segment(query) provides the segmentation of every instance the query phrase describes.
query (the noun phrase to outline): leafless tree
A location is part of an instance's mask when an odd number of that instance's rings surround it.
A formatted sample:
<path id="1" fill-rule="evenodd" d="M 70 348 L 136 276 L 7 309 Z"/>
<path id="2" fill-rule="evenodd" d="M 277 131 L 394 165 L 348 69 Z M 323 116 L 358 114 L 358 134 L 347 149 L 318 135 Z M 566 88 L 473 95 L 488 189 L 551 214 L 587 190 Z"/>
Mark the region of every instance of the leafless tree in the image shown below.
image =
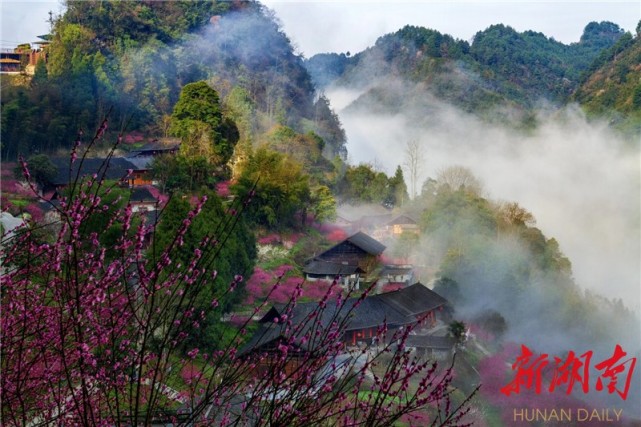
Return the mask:
<path id="1" fill-rule="evenodd" d="M 459 165 L 454 165 L 440 170 L 437 176 L 437 180 L 439 188 L 448 188 L 453 191 L 461 190 L 478 195 L 480 195 L 482 188 L 482 184 L 480 180 L 474 176 L 470 169 Z"/>
<path id="2" fill-rule="evenodd" d="M 412 139 L 407 142 L 405 149 L 406 160 L 404 164 L 410 181 L 410 194 L 413 200 L 417 194 L 417 187 L 421 173 L 421 169 L 424 161 L 424 155 L 421 142 L 417 139 Z"/>

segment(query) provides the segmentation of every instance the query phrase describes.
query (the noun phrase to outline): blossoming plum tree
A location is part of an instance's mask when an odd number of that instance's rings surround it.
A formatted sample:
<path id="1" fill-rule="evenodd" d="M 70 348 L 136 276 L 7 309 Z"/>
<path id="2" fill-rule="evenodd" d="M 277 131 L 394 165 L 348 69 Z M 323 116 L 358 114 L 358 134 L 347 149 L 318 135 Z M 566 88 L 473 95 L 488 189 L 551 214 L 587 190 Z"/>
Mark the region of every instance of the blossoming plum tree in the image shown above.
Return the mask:
<path id="1" fill-rule="evenodd" d="M 187 345 L 207 315 L 244 281 L 240 275 L 211 292 L 211 283 L 218 280 L 214 262 L 248 200 L 237 200 L 227 216 L 213 232 L 205 234 L 185 259 L 185 237 L 206 202 L 205 196 L 192 206 L 167 244 L 153 251 L 156 225 L 137 217 L 130 203 L 116 209 L 102 196 L 115 188 L 98 174 L 85 178 L 74 176 L 57 210 L 59 219 L 55 225 L 32 223 L 2 240 L 1 303 L 1 362 L 2 424 L 11 426 L 66 425 L 100 426 L 123 425 L 150 425 L 155 422 L 176 425 L 390 425 L 401 419 L 411 424 L 415 416 L 434 425 L 462 425 L 469 401 L 452 402 L 452 368 L 439 370 L 435 364 L 415 359 L 404 343 L 411 327 L 395 335 L 380 327 L 378 352 L 363 351 L 339 364 L 340 357 L 349 354 L 341 338 L 351 307 L 331 312 L 328 307 L 343 307 L 348 300 L 333 285 L 303 322 L 295 324 L 281 316 L 281 339 L 275 349 L 240 358 L 239 349 L 245 340 L 247 324 L 241 325 L 229 345 L 213 351 Z M 93 215 L 111 211 L 107 227 L 121 230 L 109 245 L 99 239 L 103 230 L 86 229 Z M 298 350 L 302 340 L 313 340 L 316 351 L 301 356 Z M 80 151 L 81 137 L 76 142 L 70 162 L 82 162 L 87 154 Z M 255 374 L 257 365 L 269 359 L 272 367 L 268 374 Z M 103 136 L 107 124 L 106 120 L 89 143 L 87 149 Z M 302 290 L 296 286 L 287 305 L 294 308 Z M 25 178 L 31 183 L 27 164 L 23 162 Z M 202 304 L 203 294 L 211 298 L 206 307 Z M 296 360 L 296 370 L 288 368 Z"/>

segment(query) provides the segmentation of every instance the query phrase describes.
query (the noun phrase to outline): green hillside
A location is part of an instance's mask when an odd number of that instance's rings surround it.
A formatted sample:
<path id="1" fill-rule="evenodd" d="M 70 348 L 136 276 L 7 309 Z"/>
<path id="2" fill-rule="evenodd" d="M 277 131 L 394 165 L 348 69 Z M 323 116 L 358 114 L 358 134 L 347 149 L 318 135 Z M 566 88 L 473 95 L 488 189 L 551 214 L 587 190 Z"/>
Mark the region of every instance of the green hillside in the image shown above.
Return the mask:
<path id="1" fill-rule="evenodd" d="M 28 155 L 34 152 L 69 148 L 79 128 L 93 129 L 98 126 L 103 115 L 110 110 L 110 131 L 138 131 L 151 136 L 168 136 L 169 118 L 183 85 L 205 79 L 218 91 L 231 116 L 239 125 L 242 139 L 255 141 L 275 125 L 285 125 L 300 133 L 314 132 L 324 140 L 326 157 L 344 153 L 344 134 L 336 117 L 328 107 L 326 100 L 316 98 L 315 89 L 300 57 L 294 53 L 290 42 L 270 13 L 259 2 L 209 2 L 203 1 L 135 2 L 69 1 L 66 12 L 55 22 L 46 68 L 43 63 L 30 83 L 22 86 L 3 79 L 2 92 L 2 160 L 15 159 L 19 153 Z"/>
<path id="2" fill-rule="evenodd" d="M 612 47 L 604 51 L 594 63 L 581 85 L 573 96 L 573 100 L 579 102 L 589 114 L 609 117 L 612 123 L 624 130 L 638 135 L 641 130 L 641 37 L 638 32 L 635 38 L 627 33 Z"/>
<path id="3" fill-rule="evenodd" d="M 476 34 L 471 44 L 426 28 L 407 26 L 392 34 L 388 34 L 378 39 L 374 46 L 351 57 L 335 54 L 322 54 L 311 58 L 305 63 L 314 81 L 321 86 L 335 85 L 341 87 L 367 89 L 351 108 L 372 108 L 376 111 L 427 110 L 434 104 L 429 97 L 447 101 L 468 112 L 487 118 L 494 118 L 496 112 L 507 107 L 524 113 L 544 102 L 558 105 L 564 103 L 579 86 L 583 76 L 603 51 L 613 46 L 624 34 L 622 29 L 610 22 L 592 23 L 587 25 L 579 42 L 566 45 L 544 35 L 531 31 L 519 32 L 503 24 L 494 25 Z"/>

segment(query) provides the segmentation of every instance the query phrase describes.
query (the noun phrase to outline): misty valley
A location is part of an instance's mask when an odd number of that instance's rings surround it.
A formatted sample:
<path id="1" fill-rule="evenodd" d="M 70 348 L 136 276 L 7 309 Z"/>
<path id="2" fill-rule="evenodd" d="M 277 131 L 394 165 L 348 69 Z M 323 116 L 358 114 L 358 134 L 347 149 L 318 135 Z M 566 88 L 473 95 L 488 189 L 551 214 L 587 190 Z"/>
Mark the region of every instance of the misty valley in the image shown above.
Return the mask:
<path id="1" fill-rule="evenodd" d="M 8 425 L 391 425 L 395 426 L 636 425 L 640 422 L 641 290 L 641 20 L 634 35 L 611 22 L 587 22 L 579 42 L 565 44 L 543 34 L 495 23 L 465 42 L 432 29 L 407 25 L 358 53 L 325 53 L 306 58 L 297 52 L 274 12 L 257 1 L 106 2 L 69 0 L 37 44 L 24 43 L 3 54 L 1 79 L 2 329 L 2 423 Z"/>

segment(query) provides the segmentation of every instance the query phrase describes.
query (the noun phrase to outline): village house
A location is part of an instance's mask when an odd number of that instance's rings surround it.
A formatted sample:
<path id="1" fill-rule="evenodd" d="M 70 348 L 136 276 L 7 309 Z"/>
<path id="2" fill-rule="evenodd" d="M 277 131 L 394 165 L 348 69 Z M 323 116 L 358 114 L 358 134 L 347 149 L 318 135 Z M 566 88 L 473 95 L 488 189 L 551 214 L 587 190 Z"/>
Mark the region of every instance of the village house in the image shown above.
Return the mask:
<path id="1" fill-rule="evenodd" d="M 337 220 L 336 224 L 347 230 L 354 232 L 360 231 L 366 233 L 376 239 L 385 241 L 397 238 L 404 234 L 420 235 L 420 229 L 416 220 L 405 214 L 395 215 L 387 213 L 386 214 L 370 215 L 361 216 L 358 220 L 350 221 L 344 220 L 339 224 Z"/>
<path id="2" fill-rule="evenodd" d="M 78 178 L 89 177 L 95 175 L 105 180 L 109 180 L 120 181 L 122 186 L 131 187 L 133 183 L 133 174 L 129 174 L 129 170 L 133 171 L 135 166 L 124 158 L 113 157 L 108 161 L 104 158 L 86 158 L 82 160 L 78 159 L 74 163 L 70 165 L 70 158 L 51 158 L 51 161 L 57 169 L 57 173 L 48 186 L 42 189 L 44 195 L 53 192 L 53 198 L 57 197 L 58 193 Z"/>
<path id="3" fill-rule="evenodd" d="M 152 193 L 149 188 L 145 187 L 136 187 L 131 189 L 131 192 L 129 201 L 132 206 L 132 212 L 139 212 L 144 211 L 149 212 L 156 211 L 158 207 L 159 200 Z"/>
<path id="4" fill-rule="evenodd" d="M 388 264 L 383 266 L 379 276 L 378 283 L 383 289 L 390 290 L 394 290 L 406 287 L 407 286 L 414 281 L 414 267 L 410 264 Z M 392 286 L 395 289 L 391 289 Z"/>
<path id="5" fill-rule="evenodd" d="M 28 43 L 22 44 L 13 49 L 0 49 L 0 73 L 5 74 L 17 74 L 24 73 L 32 76 L 35 72 L 35 67 L 38 61 L 47 61 L 47 52 L 44 48 L 51 42 L 44 40 L 31 43 L 40 47 L 34 48 Z"/>
<path id="6" fill-rule="evenodd" d="M 407 215 L 400 215 L 385 224 L 385 230 L 387 235 L 391 237 L 398 237 L 405 233 L 417 235 L 421 233 L 418 225 L 416 221 L 412 218 Z"/>
<path id="7" fill-rule="evenodd" d="M 134 167 L 132 176 L 133 176 L 132 186 L 141 186 L 155 184 L 150 177 L 151 164 L 156 157 L 163 155 L 175 155 L 178 151 L 180 146 L 179 142 L 168 144 L 160 144 L 157 139 L 152 142 L 132 151 L 127 155 L 126 160 L 130 162 Z"/>
<path id="8" fill-rule="evenodd" d="M 455 338 L 448 336 L 422 335 L 412 335 L 410 334 L 406 342 L 406 346 L 415 349 L 417 356 L 427 359 L 430 359 L 440 361 L 445 360 L 452 355 L 456 344 Z"/>
<path id="9" fill-rule="evenodd" d="M 345 288 L 359 289 L 361 279 L 371 273 L 378 264 L 380 256 L 385 249 L 384 245 L 362 232 L 358 232 L 339 243 L 307 262 L 303 268 L 303 272 L 308 281 L 324 280 L 331 281 L 338 277 Z"/>
<path id="10" fill-rule="evenodd" d="M 412 326 L 420 330 L 433 327 L 438 320 L 447 321 L 451 318 L 451 309 L 447 300 L 420 283 L 417 283 L 404 289 L 376 295 L 371 295 L 361 299 L 356 297 L 348 299 L 344 304 L 339 305 L 334 301 L 328 301 L 324 310 L 319 310 L 318 302 L 299 303 L 292 310 L 286 305 L 275 305 L 258 321 L 260 325 L 257 331 L 239 353 L 239 357 L 251 357 L 251 355 L 267 355 L 267 357 L 259 357 L 256 374 L 269 372 L 273 362 L 268 355 L 280 355 L 279 345 L 289 342 L 292 347 L 286 373 L 294 372 L 300 363 L 308 356 L 322 357 L 322 349 L 317 347 L 323 340 L 312 335 L 310 339 L 300 339 L 316 329 L 327 330 L 333 322 L 344 323 L 341 340 L 349 347 L 377 345 L 378 330 L 385 326 L 389 332 L 388 339 L 393 332 L 405 327 Z M 285 332 L 286 328 L 296 331 L 293 341 Z"/>
<path id="11" fill-rule="evenodd" d="M 178 151 L 180 147 L 180 143 L 179 140 L 176 140 L 171 143 L 166 144 L 162 144 L 157 140 L 153 140 L 152 142 L 132 151 L 127 157 L 130 158 L 145 158 L 152 159 L 157 156 L 167 154 L 175 155 Z"/>
<path id="12" fill-rule="evenodd" d="M 120 181 L 120 186 L 132 188 L 141 187 L 147 187 L 153 183 L 148 176 L 149 168 L 149 163 L 148 159 L 136 158 L 112 157 L 107 164 L 107 159 L 103 158 L 86 158 L 82 160 L 78 159 L 72 164 L 70 169 L 70 158 L 52 158 L 51 161 L 57 169 L 57 173 L 48 186 L 42 189 L 43 194 L 54 194 L 66 187 L 69 183 L 74 181 L 78 175 L 79 178 L 91 176 L 95 174 L 100 178 L 108 180 Z"/>

